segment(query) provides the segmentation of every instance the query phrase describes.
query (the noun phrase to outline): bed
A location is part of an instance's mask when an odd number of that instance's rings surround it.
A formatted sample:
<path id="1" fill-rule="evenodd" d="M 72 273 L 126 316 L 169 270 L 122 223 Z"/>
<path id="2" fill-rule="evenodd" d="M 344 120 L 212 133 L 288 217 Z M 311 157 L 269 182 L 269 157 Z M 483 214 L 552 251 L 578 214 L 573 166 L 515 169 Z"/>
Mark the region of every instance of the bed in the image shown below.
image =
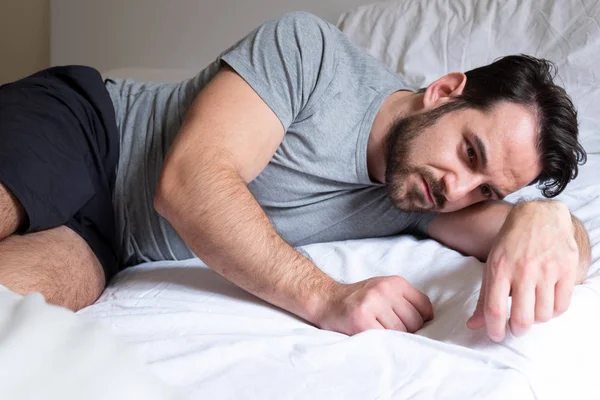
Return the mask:
<path id="1" fill-rule="evenodd" d="M 447 2 L 442 0 L 423 2 L 403 0 L 363 6 L 343 14 L 337 25 L 354 41 L 391 68 L 411 78 L 415 89 L 451 70 L 461 71 L 490 62 L 502 54 L 527 53 L 555 60 L 563 82 L 579 107 L 583 143 L 590 158 L 568 190 L 559 197 L 586 224 L 592 244 L 593 261 L 586 282 L 576 288 L 569 311 L 547 323 L 535 325 L 525 337 L 510 336 L 499 345 L 488 340 L 483 331 L 470 332 L 464 325 L 476 304 L 483 264 L 429 240 L 401 237 L 316 244 L 304 247 L 319 267 L 340 281 L 352 282 L 378 275 L 400 274 L 433 299 L 436 317 L 414 335 L 390 331 L 370 331 L 351 337 L 318 329 L 258 299 L 221 278 L 197 260 L 150 263 L 130 268 L 119 274 L 96 304 L 80 312 L 82 316 L 105 322 L 118 335 L 137 348 L 158 376 L 185 391 L 191 398 L 232 399 L 308 398 L 341 399 L 589 399 L 600 398 L 600 384 L 595 363 L 600 359 L 600 229 L 600 135 L 597 131 L 600 102 L 600 83 L 593 69 L 600 59 L 595 53 L 600 40 L 600 7 L 593 1 L 552 2 L 482 1 Z M 112 71 L 127 76 L 137 73 L 171 81 L 168 71 L 143 70 Z M 510 196 L 508 200 L 540 198 L 538 189 L 528 188 Z"/>
<path id="2" fill-rule="evenodd" d="M 586 282 L 576 287 L 569 311 L 547 323 L 534 325 L 527 335 L 517 338 L 510 335 L 499 345 L 489 340 L 483 331 L 471 331 L 464 325 L 476 305 L 483 264 L 432 241 L 406 236 L 315 244 L 303 247 L 321 269 L 341 281 L 354 282 L 378 275 L 400 274 L 432 299 L 436 317 L 415 334 L 387 331 L 368 331 L 351 337 L 317 328 L 250 295 L 212 272 L 198 260 L 148 263 L 126 269 L 115 277 L 97 303 L 77 313 L 83 320 L 99 322 L 140 354 L 154 374 L 192 399 L 499 399 L 600 399 L 600 385 L 596 363 L 600 358 L 600 155 L 600 78 L 594 71 L 600 63 L 600 5 L 595 1 L 488 1 L 401 0 L 365 5 L 342 14 L 337 25 L 354 41 L 391 68 L 408 77 L 416 89 L 449 71 L 461 71 L 487 63 L 503 54 L 527 53 L 556 61 L 562 81 L 579 108 L 582 138 L 589 157 L 578 178 L 559 197 L 587 227 L 592 245 L 592 262 Z M 171 82 L 196 71 L 162 71 L 150 69 L 120 69 L 105 74 Z M 539 190 L 530 187 L 510 196 L 508 200 L 540 198 Z"/>
<path id="3" fill-rule="evenodd" d="M 155 373 L 167 382 L 184 390 L 190 398 L 235 399 L 533 399 L 597 399 L 600 393 L 596 362 L 600 359 L 600 263 L 600 183 L 597 177 L 600 155 L 593 154 L 578 179 L 561 198 L 586 225 L 593 244 L 593 262 L 588 279 L 575 289 L 569 312 L 545 324 L 535 325 L 527 335 L 517 338 L 510 336 L 500 344 L 492 343 L 482 331 L 472 332 L 464 326 L 476 304 L 483 265 L 473 258 L 465 257 L 430 240 L 419 241 L 411 237 L 400 237 L 317 244 L 304 247 L 320 268 L 336 278 L 350 283 L 377 275 L 400 274 L 428 295 L 434 304 L 436 317 L 415 335 L 389 331 L 369 331 L 352 337 L 320 330 L 252 296 L 220 277 L 196 260 L 144 264 L 125 270 L 116 277 L 96 304 L 80 312 L 84 317 L 102 321 L 143 355 Z M 535 189 L 521 193 L 534 196 Z"/>

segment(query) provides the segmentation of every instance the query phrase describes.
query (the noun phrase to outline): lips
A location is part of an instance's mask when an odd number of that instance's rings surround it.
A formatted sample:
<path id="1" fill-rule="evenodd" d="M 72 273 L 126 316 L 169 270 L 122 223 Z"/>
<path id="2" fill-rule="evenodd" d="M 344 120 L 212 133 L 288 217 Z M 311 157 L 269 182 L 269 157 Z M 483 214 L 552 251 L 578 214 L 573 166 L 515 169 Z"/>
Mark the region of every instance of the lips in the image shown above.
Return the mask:
<path id="1" fill-rule="evenodd" d="M 431 192 L 430 188 L 425 178 L 422 178 L 425 189 L 425 193 L 426 197 L 430 203 L 434 206 L 436 206 L 436 204 Z"/>

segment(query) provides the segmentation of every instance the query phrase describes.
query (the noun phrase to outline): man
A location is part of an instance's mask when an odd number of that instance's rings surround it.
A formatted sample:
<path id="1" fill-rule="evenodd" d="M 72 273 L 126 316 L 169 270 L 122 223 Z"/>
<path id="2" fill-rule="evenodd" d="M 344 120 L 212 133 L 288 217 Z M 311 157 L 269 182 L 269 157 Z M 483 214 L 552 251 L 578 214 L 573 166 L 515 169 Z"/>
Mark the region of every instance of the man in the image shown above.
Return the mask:
<path id="1" fill-rule="evenodd" d="M 541 183 L 547 196 L 559 194 L 574 176 L 585 154 L 577 139 L 576 112 L 565 91 L 553 84 L 550 63 L 526 56 L 506 57 L 488 66 L 464 73 L 449 73 L 416 94 L 398 77 L 349 42 L 337 28 L 307 13 L 293 13 L 259 27 L 194 78 L 176 85 L 138 83 L 128 80 L 106 80 L 106 95 L 95 72 L 79 67 L 51 70 L 2 88 L 0 95 L 0 175 L 1 189 L 0 283 L 20 293 L 40 290 L 50 302 L 78 309 L 94 302 L 118 267 L 151 260 L 199 257 L 213 270 L 248 291 L 322 328 L 352 334 L 374 327 L 414 332 L 434 315 L 429 299 L 399 276 L 377 277 L 353 284 L 341 284 L 330 278 L 294 247 L 315 242 L 408 233 L 427 235 L 461 252 L 487 260 L 479 305 L 468 325 L 473 328 L 485 327 L 493 341 L 504 338 L 509 294 L 513 299 L 509 328 L 519 335 L 535 321 L 545 321 L 567 309 L 574 284 L 583 280 L 589 261 L 589 241 L 583 227 L 560 202 L 525 202 L 513 207 L 500 199 L 530 183 Z M 112 223 L 113 211 L 109 196 L 113 196 L 116 227 Z"/>

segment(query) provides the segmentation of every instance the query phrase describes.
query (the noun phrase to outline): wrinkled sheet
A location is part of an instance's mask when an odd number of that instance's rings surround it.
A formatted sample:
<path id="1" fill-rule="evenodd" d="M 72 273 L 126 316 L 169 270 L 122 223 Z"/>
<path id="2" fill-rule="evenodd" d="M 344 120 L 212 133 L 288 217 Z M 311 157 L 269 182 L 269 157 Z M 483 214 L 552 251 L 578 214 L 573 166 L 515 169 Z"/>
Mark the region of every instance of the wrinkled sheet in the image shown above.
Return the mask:
<path id="1" fill-rule="evenodd" d="M 544 324 L 537 324 L 524 336 L 517 338 L 510 335 L 500 345 L 488 340 L 483 331 L 471 331 L 464 326 L 476 304 L 483 265 L 473 258 L 463 256 L 431 240 L 417 240 L 410 236 L 317 244 L 304 247 L 320 268 L 339 280 L 353 282 L 377 275 L 400 274 L 430 297 L 435 307 L 435 318 L 416 334 L 387 331 L 368 331 L 351 337 L 318 329 L 288 313 L 274 307 L 245 292 L 214 273 L 197 260 L 149 263 L 126 269 L 114 279 L 97 303 L 79 313 L 83 316 L 101 321 L 138 350 L 161 378 L 179 387 L 193 398 L 230 399 L 446 399 L 595 399 L 600 393 L 600 381 L 597 377 L 597 364 L 600 359 L 600 219 L 600 155 L 591 155 L 579 178 L 560 197 L 587 226 L 593 246 L 593 263 L 585 283 L 575 288 L 570 308 L 566 313 Z M 508 200 L 539 195 L 535 188 L 526 188 Z"/>

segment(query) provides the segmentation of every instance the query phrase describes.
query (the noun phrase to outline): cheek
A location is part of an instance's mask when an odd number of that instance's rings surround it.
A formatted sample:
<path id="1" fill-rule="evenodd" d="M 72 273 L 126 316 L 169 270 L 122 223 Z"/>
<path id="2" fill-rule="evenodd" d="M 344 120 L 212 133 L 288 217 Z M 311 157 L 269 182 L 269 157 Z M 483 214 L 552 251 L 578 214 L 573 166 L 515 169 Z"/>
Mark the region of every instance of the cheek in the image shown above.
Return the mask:
<path id="1" fill-rule="evenodd" d="M 429 164 L 439 164 L 446 165 L 456 161 L 456 143 L 451 140 L 450 139 L 449 135 L 445 135 L 437 129 L 432 129 L 427 132 L 416 140 L 412 149 L 416 150 L 415 157 Z"/>
<path id="2" fill-rule="evenodd" d="M 421 135 L 408 143 L 406 148 L 407 148 L 406 158 L 404 162 L 412 166 L 422 166 L 430 163 L 435 154 L 439 152 L 435 145 L 435 141 L 431 139 L 428 135 Z"/>

